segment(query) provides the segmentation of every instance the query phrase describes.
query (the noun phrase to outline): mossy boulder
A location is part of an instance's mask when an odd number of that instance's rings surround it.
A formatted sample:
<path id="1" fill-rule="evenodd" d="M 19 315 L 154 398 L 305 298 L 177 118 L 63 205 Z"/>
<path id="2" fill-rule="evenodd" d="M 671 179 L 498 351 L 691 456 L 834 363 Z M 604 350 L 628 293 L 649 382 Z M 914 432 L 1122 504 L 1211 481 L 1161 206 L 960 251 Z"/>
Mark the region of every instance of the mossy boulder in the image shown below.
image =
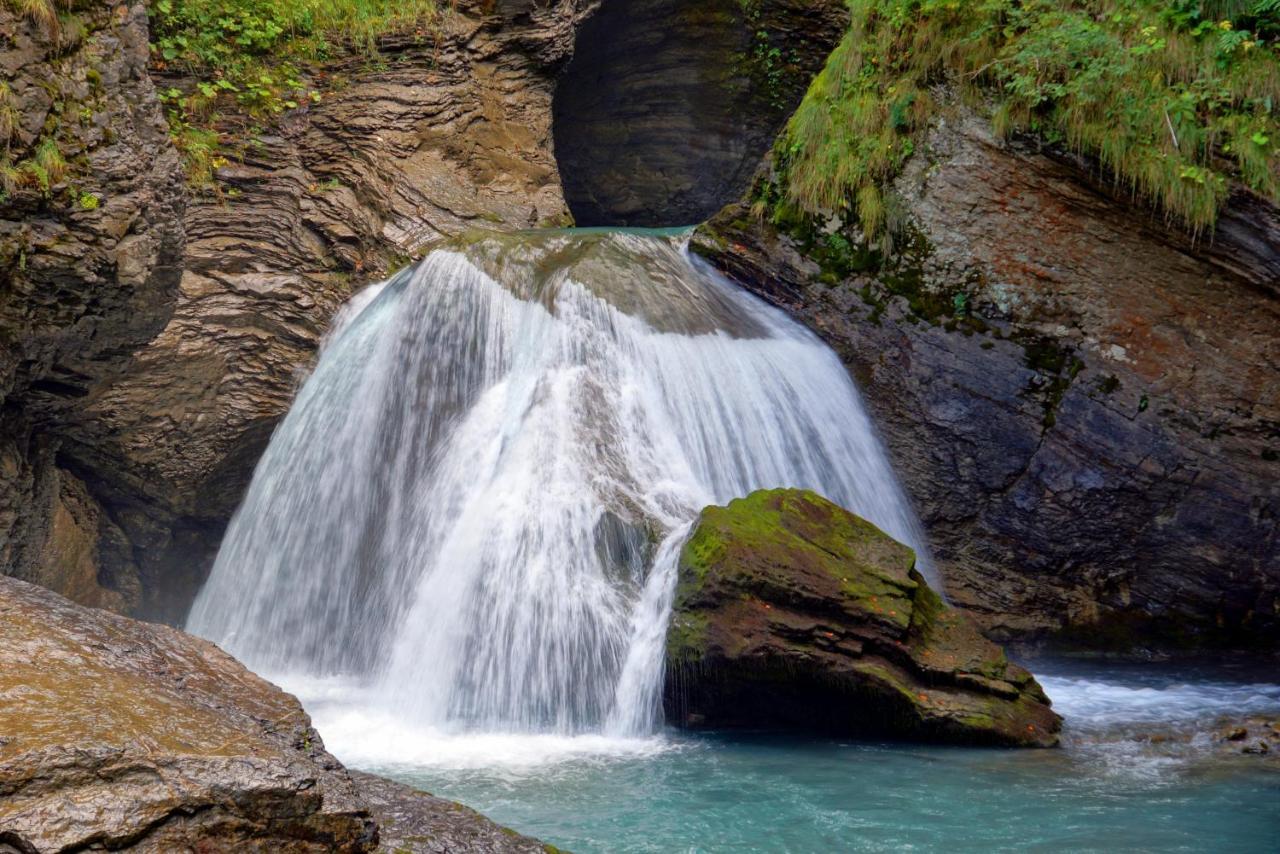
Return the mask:
<path id="1" fill-rule="evenodd" d="M 866 521 L 807 490 L 760 491 L 722 507 L 706 507 L 681 554 L 673 617 L 668 636 L 667 713 L 672 722 L 691 727 L 779 727 L 821 732 L 937 742 L 1022 746 L 1056 746 L 1061 720 L 1031 673 L 1007 660 L 1002 648 L 984 638 L 966 615 L 948 606 L 915 569 L 915 553 Z"/>

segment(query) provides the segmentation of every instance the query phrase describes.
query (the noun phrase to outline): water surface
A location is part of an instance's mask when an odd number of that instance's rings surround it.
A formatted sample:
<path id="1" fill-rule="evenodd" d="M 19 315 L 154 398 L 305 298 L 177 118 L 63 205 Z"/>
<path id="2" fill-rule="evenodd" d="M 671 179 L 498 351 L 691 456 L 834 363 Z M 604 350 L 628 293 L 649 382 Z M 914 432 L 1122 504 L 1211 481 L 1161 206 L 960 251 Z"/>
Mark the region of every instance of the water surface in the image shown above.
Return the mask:
<path id="1" fill-rule="evenodd" d="M 649 739 L 453 733 L 410 729 L 359 705 L 345 688 L 331 684 L 305 700 L 329 748 L 348 764 L 382 773 L 471 806 L 509 826 L 575 852 L 864 851 L 1280 851 L 1280 766 L 1272 760 L 1226 752 L 1216 733 L 1228 717 L 1280 715 L 1280 686 L 1251 677 L 1228 680 L 1197 672 L 1097 667 L 1052 672 L 1041 679 L 1067 722 L 1063 750 L 1021 751 L 930 747 L 792 738 L 766 734 L 692 736 L 668 730 Z"/>

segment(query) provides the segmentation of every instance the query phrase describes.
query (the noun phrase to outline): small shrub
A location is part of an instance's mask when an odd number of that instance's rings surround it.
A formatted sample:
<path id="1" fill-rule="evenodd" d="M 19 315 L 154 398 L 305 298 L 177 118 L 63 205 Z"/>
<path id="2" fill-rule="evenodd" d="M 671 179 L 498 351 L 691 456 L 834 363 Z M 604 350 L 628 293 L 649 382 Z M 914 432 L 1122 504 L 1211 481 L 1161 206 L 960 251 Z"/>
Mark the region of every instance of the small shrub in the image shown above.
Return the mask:
<path id="1" fill-rule="evenodd" d="M 1126 0 L 849 0 L 851 26 L 790 122 L 776 156 L 786 187 L 786 203 L 804 212 L 843 210 L 856 213 L 871 236 L 884 229 L 883 188 L 914 151 L 936 108 L 930 93 L 935 84 L 948 82 L 969 97 L 994 99 L 993 132 L 1000 137 L 1022 131 L 1097 159 L 1116 181 L 1195 232 L 1212 228 L 1233 179 L 1280 202 L 1280 60 L 1276 51 L 1280 30 L 1280 0 L 1219 0 L 1215 2 Z"/>

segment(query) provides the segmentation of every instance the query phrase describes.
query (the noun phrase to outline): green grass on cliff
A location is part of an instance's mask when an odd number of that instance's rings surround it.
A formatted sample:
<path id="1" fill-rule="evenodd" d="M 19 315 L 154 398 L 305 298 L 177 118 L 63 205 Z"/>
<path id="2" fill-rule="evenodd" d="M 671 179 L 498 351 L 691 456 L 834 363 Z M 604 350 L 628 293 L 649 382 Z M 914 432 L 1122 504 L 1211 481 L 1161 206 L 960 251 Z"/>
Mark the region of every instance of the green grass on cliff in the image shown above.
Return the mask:
<path id="1" fill-rule="evenodd" d="M 938 85 L 945 84 L 970 100 L 991 105 L 995 133 L 1027 132 L 1097 160 L 1119 185 L 1195 233 L 1212 229 L 1233 180 L 1280 202 L 1280 0 L 849 0 L 852 24 L 788 126 L 777 153 L 788 208 L 802 212 L 850 211 L 872 237 L 884 231 L 893 210 L 884 188 L 921 143 L 922 136 L 938 111 Z"/>
<path id="2" fill-rule="evenodd" d="M 378 38 L 393 31 L 431 35 L 440 13 L 435 0 L 156 0 L 151 7 L 153 68 L 184 83 L 162 89 L 161 96 L 167 106 L 175 143 L 183 153 L 194 183 L 206 182 L 216 161 L 217 135 L 213 130 L 225 109 L 259 120 L 268 120 L 309 100 L 320 100 L 321 92 L 305 74 L 311 64 L 348 55 L 375 55 Z"/>

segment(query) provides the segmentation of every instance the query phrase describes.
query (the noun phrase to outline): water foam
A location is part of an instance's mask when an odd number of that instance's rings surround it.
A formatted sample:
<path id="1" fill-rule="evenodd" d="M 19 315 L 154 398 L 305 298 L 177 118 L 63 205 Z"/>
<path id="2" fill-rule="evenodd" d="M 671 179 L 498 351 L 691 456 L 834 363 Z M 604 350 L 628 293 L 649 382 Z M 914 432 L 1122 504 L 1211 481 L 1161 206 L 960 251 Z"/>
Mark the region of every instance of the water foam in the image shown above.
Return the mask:
<path id="1" fill-rule="evenodd" d="M 259 670 L 351 678 L 361 685 L 363 709 L 386 719 L 336 718 L 327 726 L 396 733 L 407 744 L 411 732 L 643 737 L 659 729 L 664 640 L 680 544 L 700 508 L 771 487 L 811 487 L 918 549 L 922 570 L 931 573 L 918 526 L 843 364 L 815 336 L 691 258 L 680 238 L 650 234 L 560 232 L 467 238 L 433 252 L 417 266 L 358 299 L 344 315 L 263 458 L 190 618 L 188 628 L 221 644 Z"/>

